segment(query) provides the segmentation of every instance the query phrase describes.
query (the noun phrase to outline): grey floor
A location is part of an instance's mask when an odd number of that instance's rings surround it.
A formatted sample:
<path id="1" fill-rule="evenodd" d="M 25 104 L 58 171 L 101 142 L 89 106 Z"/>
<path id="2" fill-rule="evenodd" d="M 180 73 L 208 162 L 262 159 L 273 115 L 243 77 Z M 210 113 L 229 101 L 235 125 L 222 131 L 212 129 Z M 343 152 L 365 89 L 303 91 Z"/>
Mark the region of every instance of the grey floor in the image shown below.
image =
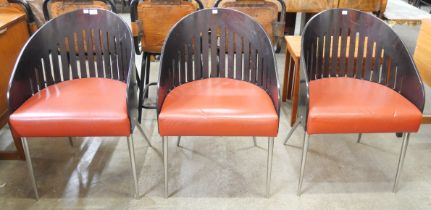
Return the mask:
<path id="1" fill-rule="evenodd" d="M 139 199 L 131 199 L 132 185 L 131 174 L 126 142 L 126 138 L 75 138 L 73 148 L 69 144 L 66 138 L 38 138 L 30 139 L 30 145 L 36 178 L 41 198 L 38 202 L 33 199 L 33 192 L 24 161 L 0 161 L 0 209 L 257 209 L 431 209 L 431 130 L 429 125 L 423 125 L 418 133 L 412 135 L 398 193 L 391 193 L 401 141 L 392 134 L 364 134 L 362 143 L 356 143 L 357 134 L 345 135 L 320 135 L 312 137 L 303 188 L 303 196 L 296 196 L 303 131 L 299 128 L 293 135 L 287 147 L 282 144 L 290 128 L 287 120 L 290 115 L 290 102 L 282 104 L 280 131 L 275 144 L 270 199 L 265 198 L 265 186 L 267 143 L 266 138 L 258 138 L 258 147 L 253 146 L 252 138 L 240 137 L 236 138 L 188 137 L 183 138 L 182 147 L 176 147 L 176 139 L 172 138 L 169 144 L 169 176 L 170 194 L 169 199 L 163 198 L 163 168 L 161 150 L 161 139 L 158 134 L 155 110 L 147 110 L 143 115 L 142 127 L 146 135 L 150 137 L 153 148 L 148 146 L 140 132 L 135 130 L 135 144 L 140 191 Z M 413 52 L 419 27 L 394 26 L 394 30 L 398 33 Z M 0 149 L 11 149 L 9 129 L 6 127 L 0 130 Z M 280 79 L 283 75 L 284 63 L 284 54 L 277 55 Z M 157 62 L 152 64 L 153 71 L 152 80 L 156 81 Z M 154 99 L 155 89 L 150 92 L 150 99 Z M 431 111 L 429 102 L 425 111 Z"/>

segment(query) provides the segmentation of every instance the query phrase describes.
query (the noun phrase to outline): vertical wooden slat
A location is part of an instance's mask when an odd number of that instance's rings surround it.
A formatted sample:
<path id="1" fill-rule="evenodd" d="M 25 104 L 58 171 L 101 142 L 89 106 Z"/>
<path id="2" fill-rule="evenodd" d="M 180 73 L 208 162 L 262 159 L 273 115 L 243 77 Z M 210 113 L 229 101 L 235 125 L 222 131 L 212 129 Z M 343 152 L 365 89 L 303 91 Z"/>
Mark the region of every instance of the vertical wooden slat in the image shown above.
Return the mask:
<path id="1" fill-rule="evenodd" d="M 236 66 L 235 71 L 236 73 L 235 78 L 241 80 L 242 80 L 242 70 L 243 72 L 242 65 L 242 38 L 239 34 L 235 34 L 235 42 L 236 48 L 235 46 L 236 56 Z"/>
<path id="2" fill-rule="evenodd" d="M 219 46 L 220 46 L 219 55 L 219 76 L 222 77 L 226 77 L 226 48 L 226 29 L 224 28 L 221 29 L 220 37 L 220 41 Z"/>
<path id="3" fill-rule="evenodd" d="M 325 44 L 324 49 L 324 67 L 322 73 L 322 77 L 327 77 L 329 75 L 329 71 L 330 55 L 330 51 L 332 46 L 331 45 L 331 35 L 325 33 L 324 36 L 325 41 L 324 39 Z"/>
<path id="4" fill-rule="evenodd" d="M 318 42 L 317 59 L 317 66 L 315 74 L 316 75 L 320 78 L 323 72 L 323 62 L 324 56 L 323 58 L 324 48 L 324 35 L 322 35 L 318 37 Z"/>
<path id="5" fill-rule="evenodd" d="M 357 32 L 352 30 L 350 31 L 349 50 L 347 60 L 347 66 L 346 73 L 348 77 L 353 77 L 355 73 L 355 69 L 354 71 L 355 66 L 354 65 L 357 60 L 355 57 L 355 53 L 357 48 L 356 43 L 357 36 Z"/>
<path id="6" fill-rule="evenodd" d="M 58 43 L 54 42 L 54 44 L 51 52 L 51 56 L 53 65 L 54 79 L 55 83 L 61 82 L 62 81 L 61 74 L 60 68 L 61 70 L 59 58 L 60 53 L 59 52 L 59 48 Z"/>
<path id="7" fill-rule="evenodd" d="M 339 67 L 339 76 L 345 76 L 347 73 L 347 66 L 346 68 L 347 60 L 346 54 L 347 50 L 347 38 L 348 34 L 350 31 L 350 29 L 346 28 L 341 28 L 341 42 L 339 48 L 340 48 Z"/>
<path id="8" fill-rule="evenodd" d="M 217 77 L 219 74 L 219 69 L 217 68 L 218 64 L 218 60 L 217 51 L 218 50 L 217 45 L 217 35 L 218 31 L 216 26 L 212 24 L 211 29 L 211 60 L 210 77 Z"/>
<path id="9" fill-rule="evenodd" d="M 93 30 L 89 30 L 87 31 L 86 32 L 86 37 L 85 37 L 87 45 L 87 57 L 89 69 L 89 73 L 90 77 L 96 77 L 96 72 L 95 59 L 94 52 L 95 54 L 94 47 L 95 45 L 94 40 L 92 35 L 93 31 L 92 33 Z"/>
<path id="10" fill-rule="evenodd" d="M 202 75 L 203 78 L 208 78 L 209 76 L 209 60 L 208 56 L 209 46 L 209 29 L 207 28 L 205 28 L 203 32 L 202 30 L 202 60 L 203 64 Z"/>
<path id="11" fill-rule="evenodd" d="M 87 71 L 86 64 L 87 60 L 85 55 L 86 51 L 84 46 L 83 35 L 84 37 L 83 31 L 81 31 L 75 34 L 77 42 L 77 46 L 79 58 L 80 68 L 80 72 L 81 78 L 86 78 L 87 76 Z"/>
<path id="12" fill-rule="evenodd" d="M 101 32 L 100 30 L 92 30 L 94 49 L 95 47 L 95 52 L 94 52 L 96 59 L 95 57 L 97 72 L 97 76 L 100 78 L 105 78 L 104 71 L 102 56 L 102 51 L 101 40 L 100 36 Z"/>
<path id="13" fill-rule="evenodd" d="M 357 63 L 355 72 L 356 76 L 356 78 L 361 79 L 365 78 L 364 77 L 363 71 L 364 67 L 364 53 L 366 49 L 364 49 L 367 45 L 366 46 L 365 40 L 366 38 L 364 33 L 359 33 L 359 41 L 357 47 L 358 48 L 357 55 Z"/>
<path id="14" fill-rule="evenodd" d="M 380 79 L 381 69 L 381 64 L 382 60 L 381 57 L 382 50 L 382 46 L 381 44 L 376 42 L 376 47 L 375 54 L 374 58 L 372 55 L 371 59 L 374 60 L 374 65 L 373 70 L 374 68 L 374 74 L 372 80 L 374 82 L 378 83 Z"/>
<path id="15" fill-rule="evenodd" d="M 243 40 L 243 44 L 244 48 L 243 51 L 244 55 L 243 60 L 244 60 L 243 65 L 244 65 L 243 80 L 246 81 L 250 81 L 250 42 L 248 42 L 248 40 L 244 38 Z"/>
<path id="16" fill-rule="evenodd" d="M 69 58 L 68 60 L 68 50 L 66 46 L 66 38 L 67 40 L 66 36 L 59 45 L 61 57 L 62 73 L 63 77 L 63 81 L 66 81 L 70 79 Z"/>
<path id="17" fill-rule="evenodd" d="M 258 51 L 257 53 L 257 62 L 258 60 L 257 67 L 257 84 L 260 86 L 264 85 L 263 84 L 263 64 L 262 66 L 263 62 L 263 58 L 262 56 Z"/>
<path id="18" fill-rule="evenodd" d="M 120 72 L 118 66 L 117 57 L 118 59 L 118 53 L 116 47 L 116 42 L 115 44 L 117 38 L 116 35 L 111 34 L 110 38 L 109 47 L 110 57 L 112 64 L 111 69 L 112 67 L 112 71 L 113 77 L 114 79 L 118 79 L 120 74 Z"/>
<path id="19" fill-rule="evenodd" d="M 257 73 L 256 75 L 257 69 L 257 49 L 253 46 L 255 45 L 250 45 L 250 78 L 250 82 L 255 83 L 256 83 L 256 79 Z"/>
<path id="20" fill-rule="evenodd" d="M 331 76 L 337 76 L 339 72 L 339 65 L 338 61 L 339 57 L 338 58 L 339 46 L 339 37 L 340 33 L 337 29 L 333 35 L 332 38 L 332 51 L 331 64 L 330 71 L 329 71 Z"/>
<path id="21" fill-rule="evenodd" d="M 109 34 L 106 32 L 102 31 L 100 32 L 102 44 L 101 48 L 103 56 L 104 67 L 105 73 L 105 78 L 112 78 L 111 68 L 111 64 L 110 59 L 108 45 L 108 40 Z"/>
<path id="22" fill-rule="evenodd" d="M 234 32 L 230 31 L 227 31 L 228 35 L 228 68 L 227 66 L 228 76 L 230 78 L 234 78 Z"/>
<path id="23" fill-rule="evenodd" d="M 73 34 L 70 34 L 70 36 L 68 36 L 68 41 L 69 53 L 68 51 L 69 56 L 71 69 L 72 77 L 73 79 L 77 79 L 79 78 L 77 64 L 76 48 L 75 41 Z"/>
<path id="24" fill-rule="evenodd" d="M 370 38 L 368 39 L 367 48 L 367 53 L 365 58 L 364 75 L 364 79 L 366 80 L 370 80 L 372 76 L 373 77 L 375 76 L 375 72 L 373 72 L 372 65 L 373 57 L 373 53 L 375 49 L 375 44 L 374 40 L 370 40 Z"/>
<path id="25" fill-rule="evenodd" d="M 186 45 L 183 45 L 183 48 L 177 53 L 179 54 L 178 57 L 180 75 L 178 76 L 180 77 L 179 80 L 180 84 L 184 84 L 186 81 L 186 55 L 185 53 Z"/>
<path id="26" fill-rule="evenodd" d="M 193 68 L 192 47 L 191 43 L 187 43 L 189 44 L 186 44 L 187 50 L 187 82 L 189 82 L 193 81 Z"/>
<path id="27" fill-rule="evenodd" d="M 44 62 L 45 75 L 45 79 L 47 84 L 47 86 L 54 84 L 54 80 L 53 79 L 50 58 L 49 60 L 50 51 L 47 52 L 49 53 L 44 54 L 42 58 Z"/>
<path id="28" fill-rule="evenodd" d="M 201 36 L 199 36 L 194 38 L 194 55 L 195 61 L 194 59 L 195 65 L 195 80 L 203 78 L 202 77 L 202 73 L 201 48 Z"/>

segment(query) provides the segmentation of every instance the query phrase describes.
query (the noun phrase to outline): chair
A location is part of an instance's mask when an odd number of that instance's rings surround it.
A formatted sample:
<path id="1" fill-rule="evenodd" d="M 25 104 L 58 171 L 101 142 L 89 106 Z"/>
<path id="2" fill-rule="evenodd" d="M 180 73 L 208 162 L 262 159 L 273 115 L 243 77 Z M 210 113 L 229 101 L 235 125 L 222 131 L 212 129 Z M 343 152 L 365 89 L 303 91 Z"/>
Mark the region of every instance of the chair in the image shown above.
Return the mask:
<path id="1" fill-rule="evenodd" d="M 299 182 L 298 187 L 298 194 L 300 196 L 310 136 L 317 134 L 359 133 L 358 143 L 362 133 L 404 133 L 402 145 L 393 190 L 396 192 L 398 182 L 411 132 L 416 132 L 420 126 L 424 104 L 424 94 L 423 85 L 412 59 L 403 43 L 391 28 L 381 20 L 369 14 L 355 10 L 347 9 L 334 9 L 319 13 L 308 22 L 303 33 L 301 59 L 301 68 L 299 102 L 299 120 L 305 131 Z"/>
<path id="2" fill-rule="evenodd" d="M 232 1 L 228 0 L 224 1 L 220 0 L 217 0 L 213 7 L 227 8 L 234 9 L 245 13 L 253 17 L 258 23 L 262 25 L 264 29 L 271 39 L 275 51 L 279 51 L 281 47 L 281 41 L 284 35 L 286 6 L 284 0 L 277 0 L 281 8 L 280 15 L 279 19 L 279 6 L 275 3 L 271 1 L 263 0 L 240 0 Z"/>
<path id="3" fill-rule="evenodd" d="M 181 19 L 185 16 L 199 9 L 204 8 L 200 0 L 194 0 L 196 4 L 190 1 L 178 0 L 168 0 L 164 1 L 160 0 L 133 0 L 131 3 L 131 21 L 135 50 L 137 54 L 143 53 L 141 67 L 141 71 L 139 99 L 140 109 L 139 107 L 138 121 L 141 122 L 142 112 L 142 108 L 151 109 L 155 109 L 155 105 L 144 105 L 143 102 L 144 97 L 148 97 L 148 91 L 150 86 L 158 85 L 155 82 L 149 83 L 151 55 L 152 56 L 161 54 L 162 47 L 166 37 L 171 28 Z"/>
<path id="4" fill-rule="evenodd" d="M 229 9 L 219 9 L 215 8 L 201 10 L 187 16 L 175 25 L 169 34 L 163 48 L 159 76 L 159 86 L 157 106 L 159 132 L 163 140 L 163 147 L 165 182 L 165 196 L 168 197 L 168 136 L 257 136 L 268 137 L 268 155 L 266 195 L 270 193 L 269 185 L 270 181 L 274 138 L 278 134 L 280 98 L 279 85 L 274 54 L 272 50 L 270 39 L 260 25 L 243 13 Z"/>
<path id="5" fill-rule="evenodd" d="M 111 0 L 44 0 L 43 5 L 43 11 L 45 20 L 47 21 L 60 15 L 73 11 L 86 8 L 94 8 L 110 10 L 116 13 L 116 8 L 113 1 Z"/>
<path id="6" fill-rule="evenodd" d="M 135 198 L 138 193 L 137 179 L 132 135 L 137 115 L 137 86 L 135 71 L 133 46 L 131 33 L 127 25 L 120 17 L 109 11 L 96 9 L 89 10 L 77 10 L 60 16 L 47 23 L 34 34 L 20 54 L 9 83 L 8 96 L 11 129 L 21 137 L 29 172 L 36 198 L 39 198 L 33 171 L 32 163 L 28 145 L 27 137 L 116 136 L 127 136 L 128 145 L 135 188 Z"/>

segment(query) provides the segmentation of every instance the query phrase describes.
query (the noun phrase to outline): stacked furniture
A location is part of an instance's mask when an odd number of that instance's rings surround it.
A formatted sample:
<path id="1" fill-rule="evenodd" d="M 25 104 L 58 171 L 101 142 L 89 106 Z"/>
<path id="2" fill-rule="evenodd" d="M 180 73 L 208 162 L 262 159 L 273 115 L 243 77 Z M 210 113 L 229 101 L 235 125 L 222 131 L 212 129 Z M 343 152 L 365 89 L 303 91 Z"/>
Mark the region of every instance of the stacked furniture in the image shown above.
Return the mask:
<path id="1" fill-rule="evenodd" d="M 43 11 L 45 20 L 47 21 L 60 15 L 77 10 L 87 8 L 97 8 L 101 9 L 110 10 L 116 13 L 116 8 L 112 0 L 82 0 L 78 1 L 72 0 L 45 0 L 43 4 Z"/>

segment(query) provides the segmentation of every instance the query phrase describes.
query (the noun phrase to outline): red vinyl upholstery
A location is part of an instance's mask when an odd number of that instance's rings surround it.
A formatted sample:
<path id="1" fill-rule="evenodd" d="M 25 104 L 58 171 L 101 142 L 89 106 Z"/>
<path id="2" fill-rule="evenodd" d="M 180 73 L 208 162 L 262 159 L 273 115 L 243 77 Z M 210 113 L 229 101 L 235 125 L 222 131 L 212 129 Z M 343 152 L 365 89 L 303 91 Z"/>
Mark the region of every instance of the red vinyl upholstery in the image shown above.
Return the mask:
<path id="1" fill-rule="evenodd" d="M 40 91 L 30 98 L 10 116 L 10 124 L 12 128 L 19 136 L 30 137 L 81 136 L 130 136 L 130 123 L 128 117 L 126 101 L 126 84 L 120 81 L 101 78 L 86 78 L 66 81 L 52 85 Z"/>
<path id="2" fill-rule="evenodd" d="M 309 87 L 309 110 L 307 128 L 308 134 L 341 133 L 373 133 L 396 132 L 416 132 L 419 128 L 422 117 L 421 111 L 415 105 L 398 93 L 391 89 L 383 85 L 364 80 L 344 77 L 326 78 L 311 81 Z"/>
<path id="3" fill-rule="evenodd" d="M 211 78 L 209 79 L 196 80 L 177 87 L 170 92 L 165 99 L 159 117 L 159 131 L 161 136 L 276 136 L 278 131 L 278 116 L 273 103 L 269 96 L 264 90 L 257 86 L 248 82 L 226 78 Z"/>

